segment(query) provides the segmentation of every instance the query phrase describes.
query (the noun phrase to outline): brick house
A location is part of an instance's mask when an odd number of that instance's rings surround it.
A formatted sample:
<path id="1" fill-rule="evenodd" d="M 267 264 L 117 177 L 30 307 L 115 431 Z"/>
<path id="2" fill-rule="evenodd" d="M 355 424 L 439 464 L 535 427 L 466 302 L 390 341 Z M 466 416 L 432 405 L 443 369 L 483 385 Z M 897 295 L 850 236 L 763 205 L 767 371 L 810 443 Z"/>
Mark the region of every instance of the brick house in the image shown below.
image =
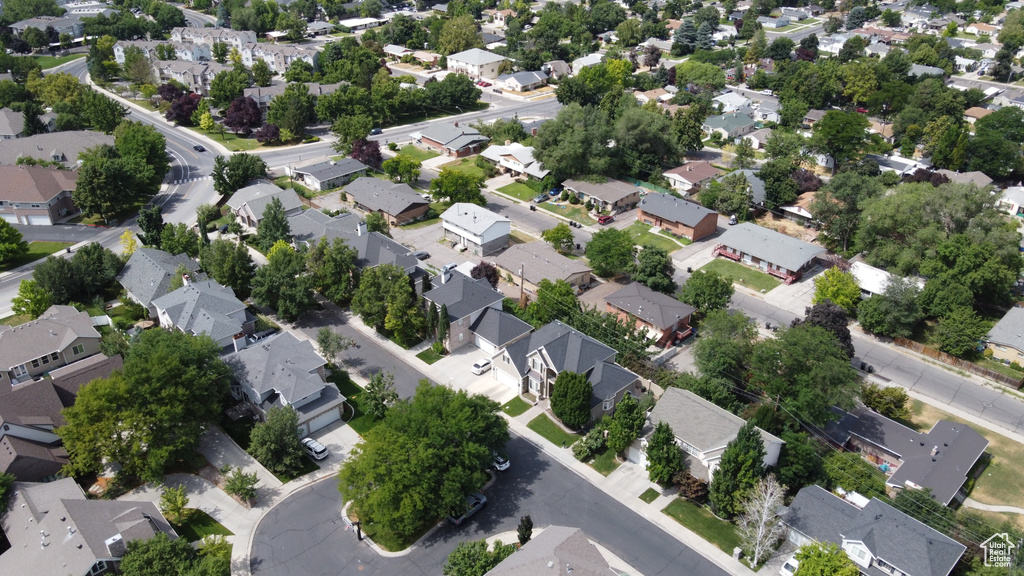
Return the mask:
<path id="1" fill-rule="evenodd" d="M 671 233 L 688 239 L 692 241 L 697 241 L 715 233 L 717 229 L 718 213 L 693 202 L 676 198 L 667 194 L 657 193 L 649 193 L 641 200 L 637 207 L 637 219 L 646 224 L 659 227 Z"/>
<path id="2" fill-rule="evenodd" d="M 653 338 L 659 346 L 666 346 L 677 340 L 688 336 L 692 331 L 690 327 L 691 315 L 695 312 L 694 308 L 670 296 L 653 290 L 638 282 L 633 282 L 605 297 L 606 311 L 647 330 L 649 336 Z"/>

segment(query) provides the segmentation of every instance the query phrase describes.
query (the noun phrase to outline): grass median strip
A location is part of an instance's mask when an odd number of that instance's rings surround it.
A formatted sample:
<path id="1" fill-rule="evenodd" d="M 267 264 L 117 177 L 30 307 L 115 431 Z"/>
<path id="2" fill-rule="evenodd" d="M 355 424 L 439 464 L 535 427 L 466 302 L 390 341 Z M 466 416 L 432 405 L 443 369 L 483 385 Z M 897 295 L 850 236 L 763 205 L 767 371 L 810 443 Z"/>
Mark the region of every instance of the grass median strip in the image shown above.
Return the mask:
<path id="1" fill-rule="evenodd" d="M 676 498 L 662 511 L 683 526 L 697 534 L 726 553 L 731 554 L 734 548 L 740 545 L 740 539 L 733 524 L 718 518 L 706 509 L 682 498 Z"/>
<path id="2" fill-rule="evenodd" d="M 539 434 L 549 441 L 557 446 L 567 447 L 571 445 L 581 437 L 579 435 L 566 432 L 557 424 L 550 419 L 546 414 L 540 414 L 528 423 L 528 428 Z"/>

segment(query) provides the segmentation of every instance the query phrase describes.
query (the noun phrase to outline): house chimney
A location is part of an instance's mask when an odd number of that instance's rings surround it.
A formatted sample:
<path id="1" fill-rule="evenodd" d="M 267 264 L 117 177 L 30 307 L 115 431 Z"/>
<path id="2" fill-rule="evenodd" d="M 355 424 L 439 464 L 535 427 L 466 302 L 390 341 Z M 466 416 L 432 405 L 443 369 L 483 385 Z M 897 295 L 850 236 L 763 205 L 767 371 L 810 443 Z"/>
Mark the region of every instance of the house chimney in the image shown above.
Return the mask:
<path id="1" fill-rule="evenodd" d="M 241 351 L 247 347 L 247 339 L 245 333 L 239 333 L 234 336 L 232 341 L 235 352 Z"/>
<path id="2" fill-rule="evenodd" d="M 188 286 L 190 283 L 190 277 L 187 273 L 182 275 L 183 286 Z"/>
<path id="3" fill-rule="evenodd" d="M 365 221 L 360 221 L 357 225 L 357 236 L 361 236 L 367 233 L 367 227 Z"/>
<path id="4" fill-rule="evenodd" d="M 441 272 L 441 283 L 446 285 L 447 281 L 451 278 L 451 272 L 446 270 Z"/>
<path id="5" fill-rule="evenodd" d="M 936 456 L 938 452 L 938 448 L 937 446 L 933 446 L 933 448 L 931 452 L 931 456 Z"/>

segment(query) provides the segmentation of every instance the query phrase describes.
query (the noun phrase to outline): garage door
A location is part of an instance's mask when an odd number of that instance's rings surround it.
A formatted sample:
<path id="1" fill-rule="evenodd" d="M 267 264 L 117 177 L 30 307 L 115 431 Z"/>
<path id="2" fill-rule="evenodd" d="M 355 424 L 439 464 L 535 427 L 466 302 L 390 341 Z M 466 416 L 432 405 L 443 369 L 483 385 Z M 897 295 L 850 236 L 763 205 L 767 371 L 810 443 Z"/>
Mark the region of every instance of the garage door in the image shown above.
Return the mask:
<path id="1" fill-rule="evenodd" d="M 488 341 L 476 334 L 474 342 L 475 346 L 485 353 L 491 355 L 496 351 L 496 347 Z"/>
<path id="2" fill-rule="evenodd" d="M 518 392 L 520 385 L 520 381 L 517 377 L 499 369 L 495 369 L 494 371 L 496 379 L 503 384 Z"/>
<path id="3" fill-rule="evenodd" d="M 27 223 L 30 225 L 52 225 L 49 216 L 45 215 L 29 215 L 27 218 Z"/>
<path id="4" fill-rule="evenodd" d="M 646 453 L 641 449 L 639 441 L 636 441 L 629 446 L 627 453 L 627 459 L 631 462 L 635 463 L 643 467 L 646 467 Z"/>
<path id="5" fill-rule="evenodd" d="M 311 434 L 324 427 L 327 426 L 340 419 L 340 412 L 337 408 L 320 415 L 311 420 L 309 424 L 309 433 Z"/>
<path id="6" fill-rule="evenodd" d="M 1 216 L 0 214 L 0 219 L 2 219 L 6 222 L 13 224 L 18 223 L 18 221 L 16 215 L 12 214 L 2 214 Z"/>

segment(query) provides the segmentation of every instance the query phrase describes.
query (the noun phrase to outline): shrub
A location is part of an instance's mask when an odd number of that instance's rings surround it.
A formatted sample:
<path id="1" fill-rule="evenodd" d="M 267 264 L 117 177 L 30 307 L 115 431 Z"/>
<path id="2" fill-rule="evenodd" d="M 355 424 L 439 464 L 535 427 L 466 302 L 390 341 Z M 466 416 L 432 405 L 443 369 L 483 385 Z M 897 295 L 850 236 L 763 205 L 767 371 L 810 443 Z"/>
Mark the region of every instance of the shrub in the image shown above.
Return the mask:
<path id="1" fill-rule="evenodd" d="M 431 350 L 436 354 L 440 355 L 444 355 L 445 351 L 444 344 L 440 341 L 435 341 L 431 346 Z"/>
<path id="2" fill-rule="evenodd" d="M 560 197 L 560 201 L 567 201 L 569 198 L 570 194 L 567 190 L 563 190 L 561 193 Z"/>
<path id="3" fill-rule="evenodd" d="M 693 501 L 699 504 L 703 504 L 706 502 L 708 491 L 707 483 L 693 476 L 686 468 L 673 475 L 672 481 L 678 488 L 678 492 L 679 496 Z"/>
<path id="4" fill-rule="evenodd" d="M 594 456 L 605 444 L 604 430 L 601 428 L 594 428 L 585 436 L 572 445 L 572 451 L 575 458 L 582 462 L 589 462 Z"/>
<path id="5" fill-rule="evenodd" d="M 585 206 L 585 208 L 588 212 L 593 210 L 594 205 L 592 201 L 588 199 L 584 206 Z"/>
<path id="6" fill-rule="evenodd" d="M 394 151 L 398 150 L 398 144 L 394 142 L 390 142 L 387 146 L 389 150 Z"/>
<path id="7" fill-rule="evenodd" d="M 572 205 L 577 205 L 581 202 L 580 201 L 579 197 L 575 195 L 570 195 L 569 199 L 569 203 Z"/>

